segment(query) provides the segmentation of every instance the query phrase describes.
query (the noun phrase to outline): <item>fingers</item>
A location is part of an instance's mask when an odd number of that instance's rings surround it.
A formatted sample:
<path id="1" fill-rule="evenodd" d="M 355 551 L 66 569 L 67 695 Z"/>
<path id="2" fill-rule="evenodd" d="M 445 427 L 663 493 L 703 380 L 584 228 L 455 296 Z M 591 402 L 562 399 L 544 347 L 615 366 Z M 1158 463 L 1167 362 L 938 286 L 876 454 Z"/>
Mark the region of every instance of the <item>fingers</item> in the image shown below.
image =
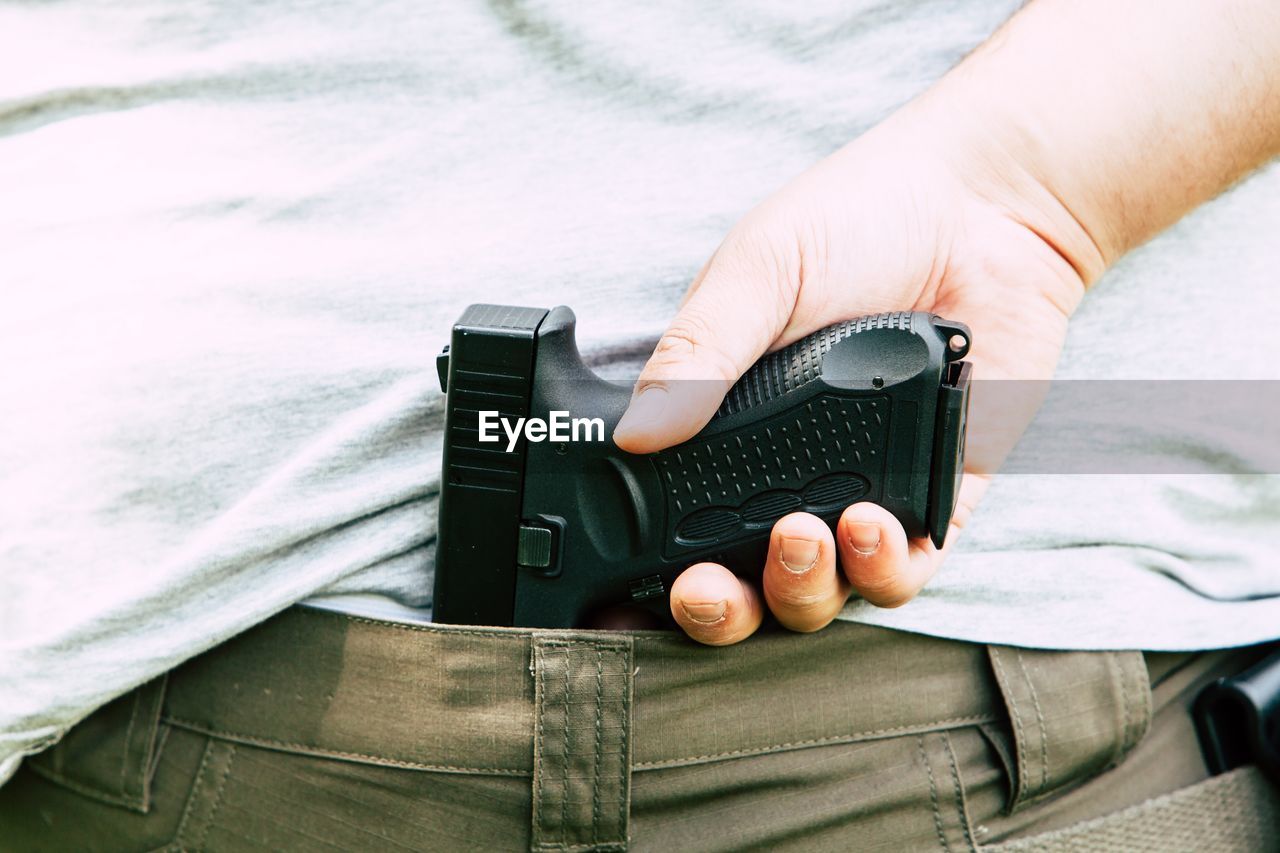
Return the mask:
<path id="1" fill-rule="evenodd" d="M 723 567 L 712 563 L 699 563 L 685 570 L 673 583 L 670 595 L 670 607 L 674 619 L 692 639 L 710 645 L 725 645 L 739 642 L 752 634 L 760 626 L 763 616 L 763 609 L 759 596 L 753 588 Z"/>
<path id="2" fill-rule="evenodd" d="M 961 480 L 959 492 L 942 549 L 936 548 L 928 538 L 908 540 L 900 523 L 886 509 L 870 503 L 858 503 L 847 508 L 838 523 L 836 537 L 843 571 L 857 592 L 870 603 L 883 607 L 897 607 L 912 599 L 932 578 L 955 544 L 990 483 L 990 477 L 967 471 Z"/>
<path id="3" fill-rule="evenodd" d="M 824 521 L 808 513 L 793 513 L 780 519 L 773 528 L 762 583 L 765 603 L 781 624 L 794 631 L 811 632 L 826 626 L 836 617 L 853 590 L 878 607 L 899 607 L 914 597 L 935 574 L 988 486 L 988 478 L 969 473 L 963 478 L 955 511 L 942 549 L 937 549 L 927 537 L 909 541 L 902 526 L 892 514 L 876 504 L 860 503 L 849 506 L 838 521 L 834 538 Z M 670 602 L 673 618 L 694 639 L 710 645 L 728 645 L 745 639 L 757 630 L 763 618 L 763 603 L 752 585 L 715 563 L 701 563 L 687 569 L 672 585 Z"/>
<path id="4" fill-rule="evenodd" d="M 765 600 L 770 610 L 782 625 L 792 630 L 804 632 L 815 631 L 830 623 L 840 611 L 849 595 L 850 584 L 837 569 L 836 548 L 834 538 L 828 525 L 815 516 L 805 513 L 794 513 L 781 518 L 773 528 L 762 584 Z"/>
<path id="5" fill-rule="evenodd" d="M 734 382 L 766 351 L 786 325 L 796 301 L 799 265 L 793 240 L 783 240 L 762 227 L 739 227 L 732 232 L 706 267 L 640 375 L 628 409 L 614 431 L 616 445 L 632 453 L 651 453 L 688 439 L 705 426 Z"/>
<path id="6" fill-rule="evenodd" d="M 716 563 L 699 563 L 684 571 L 671 587 L 670 606 L 674 619 L 692 639 L 710 645 L 729 645 L 746 639 L 762 625 L 764 603 L 783 626 L 798 632 L 814 632 L 832 622 L 854 590 L 872 605 L 893 608 L 909 602 L 930 581 L 954 544 L 989 484 L 989 477 L 966 472 L 942 549 L 937 549 L 927 537 L 909 541 L 900 522 L 888 510 L 866 501 L 848 506 L 837 523 L 835 536 L 823 520 L 807 513 L 791 513 L 774 524 L 762 578 L 763 602 L 753 586 Z"/>
<path id="7" fill-rule="evenodd" d="M 842 568 L 847 578 L 857 592 L 870 603 L 883 607 L 898 607 L 913 598 L 934 574 L 942 555 L 926 538 L 909 542 L 901 525 L 893 515 L 881 507 L 870 503 L 857 503 L 847 508 L 837 524 L 837 540 Z"/>
<path id="8" fill-rule="evenodd" d="M 831 622 L 838 613 L 849 595 L 850 585 L 836 569 L 836 543 L 829 527 L 816 516 L 795 512 L 778 521 L 773 528 L 763 580 L 764 596 L 773 614 L 784 626 L 797 631 L 815 631 Z M 701 563 L 689 568 L 677 578 L 671 589 L 671 613 L 679 625 L 695 640 L 711 645 L 725 645 L 739 642 L 755 632 L 763 619 L 763 605 L 753 586 L 715 563 Z"/>

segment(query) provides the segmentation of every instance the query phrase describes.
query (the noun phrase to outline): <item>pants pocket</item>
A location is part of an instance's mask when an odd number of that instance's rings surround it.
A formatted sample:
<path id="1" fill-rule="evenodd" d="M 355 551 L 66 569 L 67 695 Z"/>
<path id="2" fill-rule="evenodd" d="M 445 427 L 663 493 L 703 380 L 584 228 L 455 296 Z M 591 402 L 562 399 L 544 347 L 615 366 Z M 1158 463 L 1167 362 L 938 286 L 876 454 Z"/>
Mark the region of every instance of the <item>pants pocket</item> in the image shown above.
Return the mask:
<path id="1" fill-rule="evenodd" d="M 1003 808 L 1005 777 L 976 728 L 962 727 L 857 742 L 783 750 L 705 763 L 642 770 L 633 775 L 631 848 L 639 853 L 674 850 L 865 851 L 969 851 L 981 844 L 975 835 L 982 818 Z"/>
<path id="2" fill-rule="evenodd" d="M 283 751 L 175 730 L 204 741 L 197 773 L 171 845 L 164 850 L 209 853 L 260 851 L 367 850 L 528 850 L 530 846 L 530 778 L 522 776 L 447 773 L 372 764 Z"/>
<path id="3" fill-rule="evenodd" d="M 1119 764 L 1142 740 L 1150 726 L 1153 712 L 1148 673 L 1141 652 L 1064 652 L 988 646 L 989 658 L 1007 711 L 1007 723 L 988 726 L 985 730 L 1009 768 L 1010 789 L 1007 811 L 1012 814 L 1057 795 Z"/>
<path id="4" fill-rule="evenodd" d="M 0 851 L 67 850 L 112 853 L 168 849 L 190 796 L 207 738 L 162 724 L 158 727 L 153 762 L 147 771 L 146 811 L 116 801 L 118 789 L 103 796 L 103 778 L 93 777 L 88 786 L 76 781 L 90 776 L 88 769 L 106 767 L 112 755 L 119 761 L 122 733 L 105 731 L 102 747 L 107 754 L 97 755 L 83 742 L 72 752 L 64 752 L 59 766 L 48 756 L 41 757 L 42 770 L 24 762 L 15 777 L 0 788 Z M 82 763 L 71 763 L 73 756 Z"/>
<path id="5" fill-rule="evenodd" d="M 150 809 L 151 784 L 163 745 L 160 719 L 167 677 L 162 676 L 104 706 L 70 730 L 62 740 L 50 749 L 27 760 L 29 768 L 51 782 L 96 800 L 144 814 Z"/>

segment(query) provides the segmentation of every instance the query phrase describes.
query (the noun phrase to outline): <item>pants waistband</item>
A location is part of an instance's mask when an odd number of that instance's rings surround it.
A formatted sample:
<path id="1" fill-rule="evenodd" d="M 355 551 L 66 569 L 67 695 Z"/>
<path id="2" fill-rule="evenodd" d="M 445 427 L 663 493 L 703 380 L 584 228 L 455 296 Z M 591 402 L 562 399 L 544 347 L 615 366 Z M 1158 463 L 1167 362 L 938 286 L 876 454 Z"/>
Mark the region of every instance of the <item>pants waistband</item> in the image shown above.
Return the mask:
<path id="1" fill-rule="evenodd" d="M 174 723 L 232 739 L 428 770 L 527 775 L 533 772 L 539 667 L 572 654 L 570 680 L 581 667 L 590 680 L 619 673 L 630 685 L 617 698 L 629 705 L 630 761 L 633 769 L 698 763 L 783 749 L 868 739 L 1009 720 L 1027 798 L 1045 793 L 1069 777 L 1114 762 L 1137 742 L 1150 720 L 1150 691 L 1141 654 L 1031 651 L 958 642 L 841 622 L 815 634 L 765 633 L 741 645 L 714 649 L 696 645 L 667 632 L 548 631 L 404 625 L 296 607 L 176 670 L 169 678 L 164 715 Z"/>
<path id="2" fill-rule="evenodd" d="M 812 635 L 767 631 L 738 646 L 708 649 L 666 632 L 550 631 L 405 625 L 298 607 L 287 611 L 108 706 L 79 727 L 93 733 L 91 755 L 124 755 L 136 768 L 76 759 L 76 730 L 60 750 L 81 789 L 94 789 L 96 768 L 103 770 L 102 788 L 118 798 L 121 777 L 138 782 L 119 803 L 144 808 L 154 731 L 164 724 L 270 749 L 427 771 L 531 777 L 535 802 L 535 845 L 564 846 L 574 826 L 591 826 L 591 839 L 626 838 L 626 806 L 631 775 L 653 769 L 720 761 L 773 752 L 970 727 L 980 727 L 1009 770 L 1012 811 L 1115 764 L 1141 739 L 1151 720 L 1151 694 L 1142 654 L 1034 651 L 959 642 L 840 622 Z M 118 752 L 102 741 L 111 731 L 127 740 Z"/>

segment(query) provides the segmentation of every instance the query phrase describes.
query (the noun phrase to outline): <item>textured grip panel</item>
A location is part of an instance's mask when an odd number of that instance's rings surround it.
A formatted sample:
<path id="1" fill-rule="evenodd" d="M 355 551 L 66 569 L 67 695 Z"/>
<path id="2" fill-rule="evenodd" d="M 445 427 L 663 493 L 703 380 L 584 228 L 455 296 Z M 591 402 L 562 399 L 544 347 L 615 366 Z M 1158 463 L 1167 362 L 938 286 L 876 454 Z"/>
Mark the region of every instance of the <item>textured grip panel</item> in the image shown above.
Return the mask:
<path id="1" fill-rule="evenodd" d="M 717 412 L 717 417 L 735 414 L 775 398 L 806 384 L 820 375 L 823 357 L 837 342 L 858 333 L 872 329 L 895 329 L 912 330 L 912 312 L 893 312 L 858 318 L 833 325 L 818 331 L 776 352 L 765 356 L 753 365 L 729 391 Z"/>
<path id="2" fill-rule="evenodd" d="M 854 500 L 878 497 L 883 480 L 890 429 L 891 400 L 883 394 L 855 399 L 825 394 L 771 418 L 728 433 L 654 454 L 666 499 L 668 543 L 683 547 L 728 543 L 768 527 L 787 513 L 800 510 L 820 514 L 841 510 Z"/>

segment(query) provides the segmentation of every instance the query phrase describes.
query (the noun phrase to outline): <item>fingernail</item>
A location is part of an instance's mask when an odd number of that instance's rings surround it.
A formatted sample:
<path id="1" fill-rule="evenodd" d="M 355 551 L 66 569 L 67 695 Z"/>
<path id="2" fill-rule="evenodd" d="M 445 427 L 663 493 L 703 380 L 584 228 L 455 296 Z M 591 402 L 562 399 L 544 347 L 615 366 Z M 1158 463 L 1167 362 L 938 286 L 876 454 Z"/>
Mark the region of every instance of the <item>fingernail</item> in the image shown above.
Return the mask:
<path id="1" fill-rule="evenodd" d="M 816 564 L 819 552 L 819 545 L 816 541 L 798 538 L 782 538 L 780 550 L 781 561 L 788 570 L 797 574 L 806 572 Z"/>
<path id="2" fill-rule="evenodd" d="M 713 623 L 718 621 L 724 616 L 726 609 L 726 602 L 722 600 L 717 602 L 697 603 L 682 602 L 681 606 L 688 618 L 698 623 Z"/>
<path id="3" fill-rule="evenodd" d="M 850 524 L 849 539 L 854 549 L 861 554 L 868 555 L 873 553 L 878 549 L 881 538 L 881 531 L 878 524 L 865 522 Z"/>
<path id="4" fill-rule="evenodd" d="M 666 403 L 668 394 L 666 387 L 659 385 L 649 385 L 633 398 L 619 423 L 617 429 L 621 431 L 626 431 L 642 429 L 659 420 Z"/>

